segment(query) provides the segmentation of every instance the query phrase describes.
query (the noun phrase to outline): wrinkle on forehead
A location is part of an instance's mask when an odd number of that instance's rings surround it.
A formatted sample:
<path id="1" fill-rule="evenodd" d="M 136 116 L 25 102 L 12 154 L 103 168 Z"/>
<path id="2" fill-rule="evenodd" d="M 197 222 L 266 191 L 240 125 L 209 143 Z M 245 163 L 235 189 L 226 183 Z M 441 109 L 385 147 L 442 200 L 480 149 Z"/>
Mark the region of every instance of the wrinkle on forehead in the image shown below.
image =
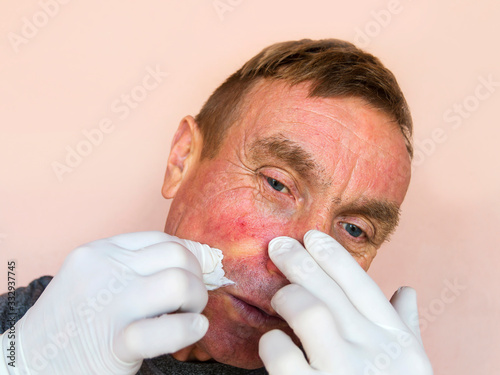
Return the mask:
<path id="1" fill-rule="evenodd" d="M 373 154 L 379 152 L 392 159 L 398 161 L 400 156 L 395 155 L 396 151 L 393 137 L 388 136 L 390 131 L 397 131 L 393 123 L 387 123 L 387 131 L 379 126 L 376 136 L 377 140 L 373 137 L 360 135 L 360 132 L 356 131 L 356 127 L 362 127 L 355 119 L 344 121 L 338 117 L 303 108 L 288 108 L 274 115 L 266 121 L 270 129 L 278 125 L 290 126 L 290 132 L 294 132 L 294 127 L 309 127 L 317 125 L 313 130 L 318 133 L 322 133 L 322 136 L 342 145 L 346 149 L 362 158 L 371 159 Z M 291 120 L 282 122 L 281 117 L 290 113 Z M 387 141 L 383 145 L 379 143 L 385 134 L 387 134 Z M 401 143 L 400 147 L 405 147 L 401 138 Z M 371 130 L 368 125 L 366 130 Z M 388 140 L 392 137 L 392 142 Z M 363 119 L 358 121 L 364 121 Z"/>
<path id="2" fill-rule="evenodd" d="M 266 116 L 275 121 L 269 124 L 270 127 L 280 120 L 284 113 L 291 113 L 291 119 L 295 118 L 294 122 L 298 124 L 303 123 L 305 118 L 309 118 L 314 122 L 313 116 L 322 117 L 334 122 L 360 140 L 366 145 L 379 150 L 393 159 L 398 159 L 396 148 L 403 148 L 406 152 L 406 146 L 404 139 L 395 122 L 384 112 L 374 107 L 364 99 L 359 97 L 341 97 L 335 98 L 309 97 L 310 83 L 307 82 L 295 85 L 279 81 L 271 81 L 261 80 L 248 95 L 247 110 L 257 124 L 262 116 Z M 377 113 L 385 118 L 385 126 L 378 129 L 377 136 L 382 132 L 388 135 L 391 131 L 401 135 L 399 145 L 395 146 L 394 141 L 384 147 L 376 141 L 359 133 L 356 129 L 361 129 L 362 125 L 357 122 L 367 123 L 372 122 L 366 110 Z M 307 112 L 312 116 L 304 116 Z"/>
<path id="3" fill-rule="evenodd" d="M 342 201 L 344 197 L 344 193 L 347 191 L 349 186 L 352 182 L 354 173 L 357 169 L 359 159 L 356 159 L 355 164 L 353 167 L 349 168 L 349 174 L 345 176 L 340 181 L 345 183 L 341 184 L 340 183 L 339 190 L 341 193 L 339 197 L 341 201 Z"/>
<path id="4" fill-rule="evenodd" d="M 340 126 L 357 138 L 361 141 L 373 147 L 379 149 L 383 153 L 387 154 L 390 158 L 397 159 L 393 154 L 376 143 L 371 141 L 367 138 L 363 137 L 356 132 L 353 128 L 345 123 L 338 117 L 327 114 L 320 113 L 309 109 L 300 108 L 301 111 L 312 113 L 316 115 L 325 117 L 333 121 Z M 393 121 L 388 119 L 386 123 L 387 127 L 395 127 Z M 335 106 L 344 112 L 346 112 L 337 106 Z M 354 119 L 353 121 L 354 125 L 355 123 Z M 352 151 L 351 149 L 348 150 Z"/>

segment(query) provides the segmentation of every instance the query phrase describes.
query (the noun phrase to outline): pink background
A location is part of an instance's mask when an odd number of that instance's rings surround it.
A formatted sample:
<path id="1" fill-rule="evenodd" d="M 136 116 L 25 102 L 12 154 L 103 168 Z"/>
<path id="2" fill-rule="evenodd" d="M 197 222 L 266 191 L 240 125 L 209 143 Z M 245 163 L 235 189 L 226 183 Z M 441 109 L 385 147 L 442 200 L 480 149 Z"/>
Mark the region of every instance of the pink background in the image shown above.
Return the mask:
<path id="1" fill-rule="evenodd" d="M 266 45 L 279 41 L 302 38 L 336 37 L 356 42 L 381 58 L 398 78 L 413 111 L 417 154 L 412 184 L 404 206 L 401 225 L 391 242 L 383 247 L 369 272 L 389 297 L 399 285 L 412 285 L 418 290 L 424 342 L 437 374 L 498 374 L 500 283 L 495 271 L 500 261 L 498 233 L 500 221 L 499 127 L 500 84 L 485 86 L 484 81 L 500 82 L 499 18 L 500 4 L 495 1 L 449 0 L 333 1 L 195 0 L 171 1 L 61 1 L 54 7 L 55 0 L 30 1 L 18 0 L 0 4 L 0 262 L 6 275 L 7 259 L 17 259 L 17 279 L 19 287 L 42 275 L 56 273 L 67 253 L 81 243 L 127 231 L 162 230 L 169 205 L 159 194 L 170 142 L 179 120 L 186 114 L 196 114 L 205 99 L 223 79 Z M 106 117 L 113 121 L 98 145 L 92 147 L 70 172 L 62 175 L 60 181 L 52 169 L 53 162 L 64 163 L 69 148 L 76 149 L 86 139 L 82 131 L 96 129 Z M 168 73 L 154 90 L 139 88 L 148 68 L 155 69 Z M 141 101 L 127 114 L 117 111 L 121 95 L 133 93 Z M 451 114 L 457 104 L 465 107 L 461 114 Z M 226 4 L 225 13 L 217 13 L 216 5 Z M 460 285 L 452 291 L 449 284 Z"/>

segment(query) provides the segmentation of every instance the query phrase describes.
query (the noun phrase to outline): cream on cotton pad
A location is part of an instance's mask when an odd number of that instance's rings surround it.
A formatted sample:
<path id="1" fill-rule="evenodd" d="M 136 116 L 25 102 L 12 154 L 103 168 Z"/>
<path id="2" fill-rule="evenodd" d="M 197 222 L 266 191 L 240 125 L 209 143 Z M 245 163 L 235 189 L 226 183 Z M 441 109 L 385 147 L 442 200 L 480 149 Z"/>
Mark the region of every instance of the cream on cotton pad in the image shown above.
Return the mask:
<path id="1" fill-rule="evenodd" d="M 203 280 L 208 290 L 213 290 L 223 286 L 234 284 L 234 282 L 225 277 L 225 273 L 222 264 L 223 254 L 221 250 L 209 246 L 198 242 L 183 239 L 169 235 L 169 241 L 175 242 L 180 244 L 186 248 L 195 255 L 201 265 L 203 276 Z"/>

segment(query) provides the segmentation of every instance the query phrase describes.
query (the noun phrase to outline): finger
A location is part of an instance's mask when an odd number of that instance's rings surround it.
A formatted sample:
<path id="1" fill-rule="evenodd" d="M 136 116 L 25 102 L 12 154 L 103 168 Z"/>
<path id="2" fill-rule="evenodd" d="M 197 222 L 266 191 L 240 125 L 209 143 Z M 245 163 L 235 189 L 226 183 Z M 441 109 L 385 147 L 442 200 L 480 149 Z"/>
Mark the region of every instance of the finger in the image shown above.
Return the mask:
<path id="1" fill-rule="evenodd" d="M 124 293 L 120 303 L 124 306 L 119 307 L 123 313 L 128 315 L 128 319 L 134 320 L 157 316 L 158 315 L 178 311 L 199 313 L 203 310 L 207 303 L 208 299 L 208 294 L 205 286 L 199 278 L 188 271 L 180 268 L 170 268 L 152 275 L 136 279 Z"/>
<path id="2" fill-rule="evenodd" d="M 421 335 L 418 316 L 417 295 L 416 291 L 410 287 L 400 287 L 394 294 L 391 298 L 390 302 L 402 320 L 406 325 L 418 339 L 422 343 Z"/>
<path id="3" fill-rule="evenodd" d="M 137 321 L 128 326 L 117 338 L 114 343 L 115 353 L 122 361 L 131 362 L 154 357 L 175 352 L 188 346 L 198 341 L 204 336 L 208 329 L 208 319 L 204 316 L 200 314 L 188 313 L 176 313 L 178 314 L 163 315 L 159 317 L 155 318 Z"/>
<path id="4" fill-rule="evenodd" d="M 300 285 L 294 284 L 289 284 L 278 291 L 271 301 L 273 307 L 287 322 L 299 338 L 309 358 L 310 363 L 319 369 L 331 368 L 332 355 L 337 354 L 342 351 L 343 340 L 338 331 L 338 322 L 336 322 L 332 313 L 326 304 Z M 363 330 L 363 323 L 351 322 L 351 325 L 355 324 L 358 330 Z"/>
<path id="5" fill-rule="evenodd" d="M 302 352 L 293 342 L 290 337 L 280 330 L 272 330 L 263 335 L 259 342 L 259 355 L 263 362 L 266 369 L 270 375 L 281 375 L 285 374 L 290 375 L 305 375 L 313 373 L 313 372 Z"/>
<path id="6" fill-rule="evenodd" d="M 342 324 L 347 319 L 351 319 L 359 314 L 339 286 L 317 263 L 298 241 L 288 237 L 279 237 L 272 240 L 269 245 L 269 255 L 272 261 L 291 282 L 297 284 L 301 285 L 328 305 L 338 322 Z"/>
<path id="7" fill-rule="evenodd" d="M 139 249 L 158 243 L 162 242 L 169 241 L 170 236 L 164 232 L 158 231 L 145 231 L 141 232 L 126 233 L 117 235 L 104 239 L 122 248 L 129 250 L 135 250 Z"/>
<path id="8" fill-rule="evenodd" d="M 304 237 L 304 242 L 307 250 L 320 266 L 330 277 L 334 279 L 360 313 L 370 320 L 379 325 L 397 328 L 403 328 L 399 317 L 379 287 L 368 275 L 355 260 L 336 240 L 324 233 L 314 230 L 310 230 Z"/>
<path id="9" fill-rule="evenodd" d="M 139 275 L 150 275 L 168 268 L 182 268 L 202 278 L 202 272 L 200 264 L 195 256 L 187 249 L 183 246 L 175 242 L 161 242 L 143 248 L 139 250 L 127 252 L 126 251 L 114 252 L 111 256 L 116 260 L 125 264 Z"/>

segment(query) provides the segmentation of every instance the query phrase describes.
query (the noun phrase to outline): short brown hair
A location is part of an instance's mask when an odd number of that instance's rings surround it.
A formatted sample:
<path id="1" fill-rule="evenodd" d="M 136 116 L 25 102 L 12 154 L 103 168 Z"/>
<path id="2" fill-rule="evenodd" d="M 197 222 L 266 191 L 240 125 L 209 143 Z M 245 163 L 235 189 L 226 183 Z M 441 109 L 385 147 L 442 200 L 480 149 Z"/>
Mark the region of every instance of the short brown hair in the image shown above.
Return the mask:
<path id="1" fill-rule="evenodd" d="M 394 75 L 374 56 L 365 52 L 348 42 L 335 39 L 314 40 L 305 39 L 297 41 L 291 41 L 274 44 L 266 48 L 246 63 L 213 92 L 196 118 L 204 143 L 201 158 L 211 158 L 215 156 L 230 126 L 238 120 L 242 101 L 258 80 L 265 79 L 284 80 L 291 85 L 310 81 L 309 97 L 344 97 L 353 96 L 362 98 L 374 107 L 389 115 L 398 125 L 404 137 L 409 156 L 413 157 L 412 136 L 412 119 L 408 105 Z"/>

